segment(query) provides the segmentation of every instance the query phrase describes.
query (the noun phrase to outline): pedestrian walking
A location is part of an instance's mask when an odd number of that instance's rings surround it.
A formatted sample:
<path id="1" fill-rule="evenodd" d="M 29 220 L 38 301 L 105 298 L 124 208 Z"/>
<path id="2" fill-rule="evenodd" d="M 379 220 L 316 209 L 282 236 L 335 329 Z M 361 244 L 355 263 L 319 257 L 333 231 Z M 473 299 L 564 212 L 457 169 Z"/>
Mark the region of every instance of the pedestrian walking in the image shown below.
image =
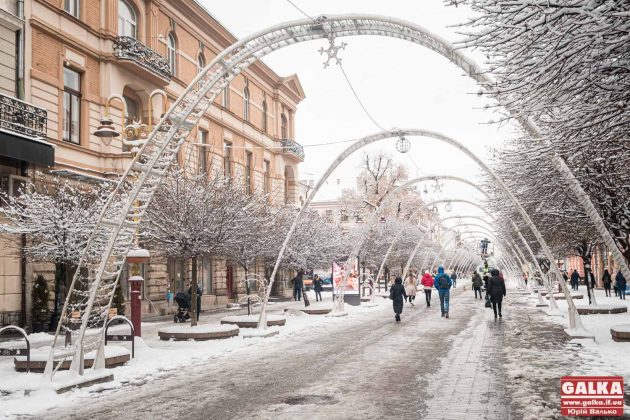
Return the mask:
<path id="1" fill-rule="evenodd" d="M 480 299 L 484 298 L 482 296 L 481 287 L 483 283 L 481 277 L 478 272 L 475 272 L 472 277 L 472 284 L 475 294 L 475 298 L 476 300 L 478 294 L 479 298 Z"/>
<path id="2" fill-rule="evenodd" d="M 592 271 L 589 272 L 590 282 L 590 286 L 593 291 L 595 290 L 596 284 L 595 277 Z"/>
<path id="3" fill-rule="evenodd" d="M 316 274 L 315 273 L 313 280 L 313 285 L 316 296 L 316 301 L 322 301 L 322 297 L 321 293 L 323 288 L 323 280 Z"/>
<path id="4" fill-rule="evenodd" d="M 626 296 L 626 288 L 627 282 L 620 270 L 619 270 L 616 276 L 616 287 L 617 287 L 620 299 L 625 300 Z"/>
<path id="5" fill-rule="evenodd" d="M 444 269 L 441 265 L 438 269 L 438 273 L 435 278 L 434 282 L 434 286 L 438 291 L 440 301 L 442 316 L 443 317 L 449 318 L 449 312 L 450 290 L 452 286 L 452 281 L 449 275 L 444 272 Z"/>
<path id="6" fill-rule="evenodd" d="M 576 290 L 575 291 L 579 290 L 579 282 L 580 278 L 579 274 L 575 268 L 571 276 L 571 282 L 572 290 Z"/>
<path id="7" fill-rule="evenodd" d="M 296 277 L 292 280 L 293 285 L 294 289 L 293 292 L 293 296 L 295 301 L 301 301 L 302 290 L 303 286 L 303 277 L 304 273 L 303 270 L 298 270 Z"/>
<path id="8" fill-rule="evenodd" d="M 487 294 L 490 298 L 496 321 L 498 314 L 498 317 L 502 318 L 502 300 L 505 295 L 506 297 L 506 289 L 504 280 L 499 275 L 499 271 L 494 268 L 491 272 L 491 277 L 489 278 L 488 285 Z"/>
<path id="9" fill-rule="evenodd" d="M 605 294 L 605 296 L 610 297 L 611 297 L 611 292 L 612 278 L 608 270 L 606 269 L 605 269 L 602 277 L 602 281 L 604 286 Z"/>
<path id="10" fill-rule="evenodd" d="M 428 270 L 426 270 L 421 280 L 421 284 L 423 285 L 423 290 L 424 290 L 427 307 L 430 307 L 432 289 L 434 285 L 434 280 Z"/>
<path id="11" fill-rule="evenodd" d="M 407 277 L 407 280 L 405 285 L 405 289 L 408 301 L 413 306 L 415 306 L 413 302 L 415 299 L 417 292 L 416 284 L 416 280 L 413 274 L 409 273 Z"/>
<path id="12" fill-rule="evenodd" d="M 453 284 L 453 288 L 456 288 L 456 285 L 457 275 L 455 271 L 454 270 L 451 276 L 452 284 Z"/>
<path id="13" fill-rule="evenodd" d="M 407 296 L 405 290 L 404 286 L 402 284 L 402 279 L 399 275 L 398 277 L 396 277 L 394 285 L 391 286 L 390 291 L 390 298 L 393 302 L 393 308 L 395 315 L 396 322 L 399 322 L 401 320 L 400 315 L 402 313 L 403 307 L 404 302 Z"/>

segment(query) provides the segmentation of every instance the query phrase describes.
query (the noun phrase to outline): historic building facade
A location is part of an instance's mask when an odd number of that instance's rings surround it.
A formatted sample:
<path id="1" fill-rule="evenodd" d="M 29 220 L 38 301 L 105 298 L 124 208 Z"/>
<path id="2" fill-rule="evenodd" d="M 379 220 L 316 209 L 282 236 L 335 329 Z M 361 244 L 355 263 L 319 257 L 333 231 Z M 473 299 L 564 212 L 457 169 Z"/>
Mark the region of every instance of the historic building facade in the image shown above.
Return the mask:
<path id="1" fill-rule="evenodd" d="M 47 114 L 46 143 L 54 147 L 54 164 L 41 166 L 45 172 L 87 183 L 113 182 L 130 162 L 132 150 L 125 142 L 123 124 L 128 127 L 134 121 L 152 126 L 157 123 L 169 103 L 173 103 L 203 67 L 237 39 L 195 0 L 168 1 L 150 0 L 28 0 L 24 4 L 23 18 L 12 24 L 24 27 L 24 98 Z M 228 177 L 246 175 L 252 187 L 275 192 L 276 201 L 292 204 L 298 201 L 298 164 L 304 160 L 303 148 L 295 140 L 295 117 L 298 105 L 305 96 L 297 76 L 280 77 L 264 64 L 257 62 L 237 76 L 215 101 L 192 133 L 185 149 L 196 150 L 194 165 L 182 154 L 179 164 L 195 166 L 196 170 L 221 169 Z M 163 312 L 167 291 L 175 292 L 185 287 L 183 278 L 190 278 L 188 262 L 156 256 L 145 270 L 144 309 L 148 312 Z M 199 266 L 204 289 L 204 305 L 223 305 L 228 300 L 237 298 L 239 271 L 223 259 L 206 257 Z M 106 113 L 113 120 L 115 128 L 124 135 L 105 140 L 94 135 Z M 49 280 L 54 275 L 51 265 L 35 263 L 25 269 L 28 283 L 38 273 L 44 273 Z M 13 301 L 25 294 L 7 298 L 7 292 L 0 289 L 0 312 L 15 308 L 3 303 L 3 299 Z M 9 82 L 1 79 L 2 93 Z"/>

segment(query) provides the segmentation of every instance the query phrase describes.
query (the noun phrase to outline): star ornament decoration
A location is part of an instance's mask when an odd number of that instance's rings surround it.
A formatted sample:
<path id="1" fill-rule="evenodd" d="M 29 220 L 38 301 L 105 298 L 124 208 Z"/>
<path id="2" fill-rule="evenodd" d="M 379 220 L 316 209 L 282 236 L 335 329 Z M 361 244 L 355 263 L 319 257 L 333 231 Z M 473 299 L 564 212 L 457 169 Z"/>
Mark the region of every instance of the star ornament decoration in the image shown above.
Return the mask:
<path id="1" fill-rule="evenodd" d="M 319 50 L 320 55 L 325 54 L 327 55 L 327 59 L 323 64 L 324 68 L 330 67 L 330 61 L 334 59 L 336 65 L 341 65 L 342 59 L 338 55 L 340 50 L 344 50 L 348 43 L 343 42 L 339 45 L 336 45 L 334 36 L 328 37 L 329 45 L 327 49 L 324 49 L 322 46 Z"/>

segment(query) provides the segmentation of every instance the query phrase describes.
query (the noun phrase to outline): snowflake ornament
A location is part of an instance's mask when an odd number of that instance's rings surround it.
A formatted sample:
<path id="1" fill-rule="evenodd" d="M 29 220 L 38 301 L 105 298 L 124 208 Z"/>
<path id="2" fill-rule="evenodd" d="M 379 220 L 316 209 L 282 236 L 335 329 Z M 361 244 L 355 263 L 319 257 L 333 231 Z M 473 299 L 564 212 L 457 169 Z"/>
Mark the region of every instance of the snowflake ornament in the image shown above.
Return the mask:
<path id="1" fill-rule="evenodd" d="M 435 193 L 442 192 L 442 189 L 443 185 L 437 180 L 436 180 L 434 185 L 433 186 L 433 192 Z"/>
<path id="2" fill-rule="evenodd" d="M 324 49 L 322 46 L 319 50 L 320 55 L 325 54 L 327 55 L 327 59 L 323 64 L 324 68 L 326 68 L 330 65 L 330 61 L 333 59 L 335 60 L 335 64 L 341 65 L 342 59 L 337 56 L 340 50 L 344 49 L 347 45 L 344 41 L 339 45 L 335 45 L 335 38 L 333 34 L 328 37 L 329 43 L 328 49 Z"/>

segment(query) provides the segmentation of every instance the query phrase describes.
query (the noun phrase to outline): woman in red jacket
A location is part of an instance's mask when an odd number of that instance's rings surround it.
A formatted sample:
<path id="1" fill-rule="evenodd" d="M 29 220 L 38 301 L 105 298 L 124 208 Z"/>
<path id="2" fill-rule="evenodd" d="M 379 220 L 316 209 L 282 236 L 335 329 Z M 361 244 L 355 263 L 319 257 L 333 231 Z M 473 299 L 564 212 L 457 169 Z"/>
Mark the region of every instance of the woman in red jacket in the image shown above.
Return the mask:
<path id="1" fill-rule="evenodd" d="M 421 280 L 421 283 L 423 287 L 425 295 L 427 306 L 428 307 L 430 307 L 431 295 L 432 289 L 434 284 L 434 280 L 432 276 L 430 275 L 428 271 L 425 271 L 425 272 Z"/>

